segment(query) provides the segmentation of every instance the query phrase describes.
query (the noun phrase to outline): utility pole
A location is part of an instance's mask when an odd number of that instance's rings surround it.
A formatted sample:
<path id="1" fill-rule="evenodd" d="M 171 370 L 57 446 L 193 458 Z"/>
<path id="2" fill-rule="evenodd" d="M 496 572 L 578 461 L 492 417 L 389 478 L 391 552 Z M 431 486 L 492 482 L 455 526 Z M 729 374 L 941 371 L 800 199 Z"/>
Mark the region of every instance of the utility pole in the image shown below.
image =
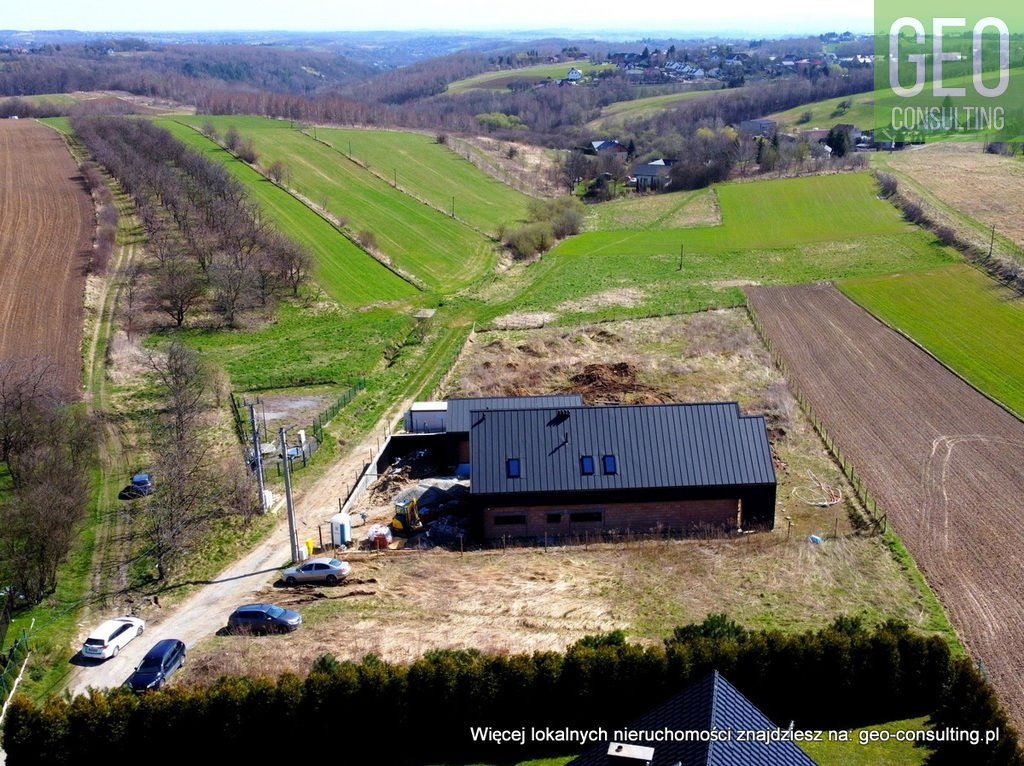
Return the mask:
<path id="1" fill-rule="evenodd" d="M 259 431 L 259 427 L 255 418 L 255 407 L 257 402 L 247 402 L 250 416 L 250 422 L 252 430 L 253 448 L 256 475 L 257 475 L 261 508 L 265 514 L 268 510 L 265 491 L 262 456 L 260 445 Z"/>
<path id="2" fill-rule="evenodd" d="M 455 196 L 452 197 L 452 202 L 451 217 L 455 219 Z"/>
<path id="3" fill-rule="evenodd" d="M 279 430 L 279 437 L 284 463 L 284 476 L 290 547 L 292 562 L 299 563 L 299 553 L 290 476 L 290 459 L 288 453 L 286 438 L 286 428 L 282 426 Z"/>
<path id="4" fill-rule="evenodd" d="M 991 259 L 993 251 L 994 243 L 995 226 L 993 223 L 991 231 L 990 246 L 988 254 L 988 259 Z"/>
<path id="5" fill-rule="evenodd" d="M 683 257 L 684 247 L 681 243 L 680 247 L 679 258 L 679 262 L 677 270 L 681 271 L 683 267 Z"/>

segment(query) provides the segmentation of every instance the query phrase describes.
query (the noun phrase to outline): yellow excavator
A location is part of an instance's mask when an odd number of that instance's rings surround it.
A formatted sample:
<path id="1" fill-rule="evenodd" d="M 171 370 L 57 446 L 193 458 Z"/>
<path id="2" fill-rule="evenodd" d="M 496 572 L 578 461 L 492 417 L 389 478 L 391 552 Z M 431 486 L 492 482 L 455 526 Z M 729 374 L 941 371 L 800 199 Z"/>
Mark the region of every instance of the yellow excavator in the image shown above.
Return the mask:
<path id="1" fill-rule="evenodd" d="M 396 534 L 408 537 L 422 531 L 424 524 L 417 509 L 417 498 L 409 498 L 395 501 L 395 513 L 391 523 L 392 530 Z"/>

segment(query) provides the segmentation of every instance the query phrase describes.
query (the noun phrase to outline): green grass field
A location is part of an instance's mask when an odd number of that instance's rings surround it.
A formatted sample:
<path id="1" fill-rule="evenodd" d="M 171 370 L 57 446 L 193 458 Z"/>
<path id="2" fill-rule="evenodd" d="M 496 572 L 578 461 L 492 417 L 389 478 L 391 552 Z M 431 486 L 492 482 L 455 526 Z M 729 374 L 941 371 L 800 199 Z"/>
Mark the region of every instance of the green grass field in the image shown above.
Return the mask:
<path id="1" fill-rule="evenodd" d="M 305 205 L 189 127 L 170 120 L 158 120 L 160 124 L 187 145 L 226 165 L 230 172 L 244 184 L 252 197 L 283 232 L 308 248 L 316 261 L 315 279 L 330 296 L 345 306 L 356 307 L 378 302 L 405 298 L 418 294 L 416 288 L 390 271 L 347 239 L 328 222 Z"/>
<path id="2" fill-rule="evenodd" d="M 569 61 L 556 64 L 543 64 L 511 70 L 505 70 L 483 73 L 448 84 L 446 93 L 456 94 L 472 89 L 505 89 L 509 82 L 527 80 L 538 82 L 548 79 L 558 80 L 566 77 L 571 67 L 579 69 L 586 75 L 614 68 L 614 64 L 597 64 L 581 61 Z"/>
<path id="3" fill-rule="evenodd" d="M 0 98 L 0 103 L 6 102 L 12 98 L 16 98 L 22 101 L 36 104 L 45 102 L 56 105 L 65 106 L 69 106 L 78 103 L 78 100 L 69 94 L 43 94 L 39 95 L 20 96 L 7 98 Z"/>
<path id="4" fill-rule="evenodd" d="M 292 303 L 283 303 L 278 309 L 276 322 L 253 330 L 188 330 L 176 333 L 178 337 L 215 360 L 227 370 L 236 391 L 271 388 L 283 388 L 304 383 L 331 384 L 341 387 L 358 378 L 366 376 L 380 361 L 384 347 L 407 334 L 416 321 L 410 316 L 387 309 L 372 309 L 362 312 L 325 309 L 311 313 Z"/>
<path id="5" fill-rule="evenodd" d="M 786 132 L 815 128 L 829 128 L 838 123 L 851 123 L 863 130 L 874 128 L 874 113 L 875 93 L 871 92 L 839 97 L 803 105 L 767 116 L 777 121 L 781 131 Z M 837 113 L 838 105 L 844 101 L 852 101 L 851 107 L 843 113 Z M 797 123 L 805 112 L 810 112 L 811 119 L 803 123 Z"/>
<path id="6" fill-rule="evenodd" d="M 799 746 L 821 766 L 922 766 L 931 751 L 916 746 L 911 742 L 901 742 L 891 738 L 899 731 L 918 731 L 926 728 L 926 718 L 918 718 L 885 723 L 852 730 L 850 742 L 800 742 Z M 861 745 L 861 736 L 891 737 L 888 741 L 867 741 Z"/>
<path id="7" fill-rule="evenodd" d="M 426 201 L 439 210 L 450 211 L 454 197 L 456 217 L 492 235 L 503 225 L 525 220 L 529 197 L 480 170 L 476 166 L 438 142 L 433 136 L 401 131 L 382 131 L 316 128 L 316 137 L 369 166 L 372 171 L 390 181 L 397 177 L 398 188 Z"/>
<path id="8" fill-rule="evenodd" d="M 266 167 L 281 159 L 287 171 L 286 185 L 347 223 L 351 233 L 367 231 L 374 235 L 377 249 L 402 271 L 412 275 L 429 289 L 455 290 L 472 282 L 489 269 L 497 261 L 492 241 L 470 227 L 396 189 L 389 183 L 374 176 L 339 152 L 296 129 L 287 121 L 253 117 L 177 118 L 182 122 L 197 126 L 209 121 L 221 132 L 233 127 L 254 144 L 261 166 Z"/>
<path id="9" fill-rule="evenodd" d="M 627 229 L 678 228 L 702 225 L 714 225 L 718 223 L 717 196 L 713 189 L 708 188 L 693 191 L 664 194 L 653 194 L 642 196 L 626 196 L 604 203 L 588 206 L 585 212 L 587 231 L 603 231 Z"/>
<path id="10" fill-rule="evenodd" d="M 1019 297 L 975 269 L 962 263 L 920 272 L 842 281 L 839 285 L 845 294 L 881 319 L 914 339 L 980 390 L 1000 401 L 1019 414 L 1024 414 L 1024 361 L 1019 352 L 1024 345 L 1024 308 Z"/>
<path id="11" fill-rule="evenodd" d="M 877 199 L 873 180 L 864 173 L 724 185 L 716 187 L 723 221 L 720 226 L 683 229 L 654 229 L 589 232 L 565 241 L 525 271 L 530 285 L 518 296 L 501 304 L 489 317 L 520 311 L 552 311 L 564 322 L 677 313 L 744 303 L 739 287 L 750 282 L 774 284 L 910 271 L 949 263 L 955 258 L 951 251 L 938 246 L 930 236 L 902 221 L 893 207 Z"/>
<path id="12" fill-rule="evenodd" d="M 603 108 L 600 117 L 588 123 L 586 127 L 592 130 L 614 125 L 621 126 L 627 120 L 637 120 L 647 117 L 691 99 L 706 96 L 719 91 L 715 90 L 697 90 L 635 99 L 613 103 Z"/>

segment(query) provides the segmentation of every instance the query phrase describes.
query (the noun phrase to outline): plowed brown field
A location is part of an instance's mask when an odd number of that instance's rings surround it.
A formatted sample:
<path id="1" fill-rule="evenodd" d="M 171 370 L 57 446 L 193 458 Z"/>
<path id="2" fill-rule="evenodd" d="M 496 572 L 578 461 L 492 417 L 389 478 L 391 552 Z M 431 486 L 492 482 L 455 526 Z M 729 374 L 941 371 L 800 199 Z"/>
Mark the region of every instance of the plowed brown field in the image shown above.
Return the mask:
<path id="1" fill-rule="evenodd" d="M 746 289 L 750 306 L 787 367 L 788 376 L 859 473 L 944 604 L 971 654 L 981 662 L 1018 727 L 1024 726 L 1024 525 L 1020 520 L 1024 490 L 1024 424 L 956 377 L 917 347 L 879 322 L 828 285 L 806 285 L 791 287 Z"/>
<path id="2" fill-rule="evenodd" d="M 79 171 L 60 136 L 48 127 L 30 120 L 0 120 L 0 315 L 0 361 L 28 357 L 45 357 L 54 364 L 54 382 L 73 395 L 80 388 L 83 293 L 95 218 L 91 199 L 81 180 Z"/>

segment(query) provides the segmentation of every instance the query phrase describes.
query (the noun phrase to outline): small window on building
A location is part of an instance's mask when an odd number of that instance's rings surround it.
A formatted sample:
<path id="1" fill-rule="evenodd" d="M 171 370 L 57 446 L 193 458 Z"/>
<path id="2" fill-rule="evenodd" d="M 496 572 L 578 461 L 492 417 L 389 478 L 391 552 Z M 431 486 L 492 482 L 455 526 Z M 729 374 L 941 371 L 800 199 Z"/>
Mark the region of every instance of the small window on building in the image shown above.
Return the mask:
<path id="1" fill-rule="evenodd" d="M 521 466 L 520 459 L 516 458 L 511 458 L 507 460 L 507 478 L 520 478 L 521 474 Z"/>
<path id="2" fill-rule="evenodd" d="M 595 471 L 595 464 L 593 456 L 589 455 L 583 455 L 580 459 L 581 475 L 593 475 Z"/>
<path id="3" fill-rule="evenodd" d="M 526 514 L 504 514 L 502 515 L 495 515 L 494 520 L 494 525 L 499 526 L 526 525 Z"/>
<path id="4" fill-rule="evenodd" d="M 601 522 L 603 519 L 603 511 L 579 511 L 570 514 L 570 521 L 575 523 L 588 522 Z"/>
<path id="5" fill-rule="evenodd" d="M 561 523 L 562 518 L 562 514 L 559 512 L 552 513 L 546 513 L 546 520 L 548 524 L 557 524 Z"/>
<path id="6" fill-rule="evenodd" d="M 603 465 L 603 473 L 605 474 L 612 475 L 617 473 L 617 463 L 615 455 L 604 455 L 602 459 Z"/>

